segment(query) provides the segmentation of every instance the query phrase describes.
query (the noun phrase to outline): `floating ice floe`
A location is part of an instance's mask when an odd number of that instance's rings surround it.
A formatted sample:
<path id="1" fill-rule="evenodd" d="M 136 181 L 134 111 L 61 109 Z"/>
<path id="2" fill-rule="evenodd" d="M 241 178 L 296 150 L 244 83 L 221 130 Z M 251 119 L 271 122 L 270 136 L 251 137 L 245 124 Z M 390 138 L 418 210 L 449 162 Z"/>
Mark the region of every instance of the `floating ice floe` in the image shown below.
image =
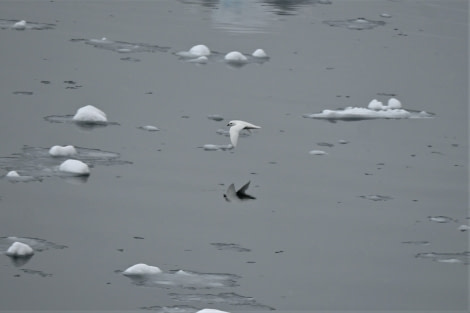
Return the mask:
<path id="1" fill-rule="evenodd" d="M 156 313 L 194 313 L 199 309 L 197 308 L 186 305 L 163 306 L 154 305 L 156 306 L 150 306 L 142 307 L 139 309 L 145 310 L 152 311 Z"/>
<path id="2" fill-rule="evenodd" d="M 209 48 L 206 45 L 200 44 L 192 47 L 188 52 L 192 55 L 200 57 L 201 56 L 207 56 L 211 54 L 211 52 Z"/>
<path id="3" fill-rule="evenodd" d="M 20 20 L 22 21 L 19 21 L 15 23 L 14 23 L 12 27 L 17 30 L 22 30 L 26 29 L 26 21 L 24 20 Z"/>
<path id="4" fill-rule="evenodd" d="M 89 105 L 79 108 L 73 118 L 73 120 L 80 122 L 87 123 L 107 123 L 107 118 L 105 113 L 101 110 L 91 105 Z"/>
<path id="5" fill-rule="evenodd" d="M 461 264 L 468 265 L 470 262 L 470 251 L 463 251 L 465 252 L 449 253 L 427 252 L 419 253 L 415 255 L 416 258 L 425 259 L 429 259 L 436 262 L 442 263 L 457 264 Z"/>
<path id="6" fill-rule="evenodd" d="M 144 264 L 137 264 L 125 270 L 122 274 L 132 280 L 134 284 L 146 286 L 177 286 L 183 288 L 188 288 L 192 289 L 199 288 L 206 289 L 222 287 L 230 287 L 237 286 L 236 280 L 240 277 L 239 276 L 231 274 L 198 273 L 180 270 L 173 272 L 163 272 L 157 267 L 151 266 Z"/>
<path id="7" fill-rule="evenodd" d="M 349 29 L 354 30 L 367 30 L 372 29 L 378 26 L 382 26 L 386 24 L 384 21 L 377 21 L 371 20 L 364 18 L 355 18 L 357 19 L 337 20 L 328 20 L 323 22 L 323 23 L 333 27 L 337 27 Z"/>
<path id="8" fill-rule="evenodd" d="M 373 201 L 387 201 L 392 199 L 392 197 L 380 195 L 364 195 L 359 197 L 361 198 Z"/>
<path id="9" fill-rule="evenodd" d="M 123 275 L 129 276 L 136 275 L 152 275 L 162 273 L 161 269 L 155 266 L 150 266 L 148 265 L 143 263 L 139 263 L 132 266 L 123 271 Z"/>
<path id="10" fill-rule="evenodd" d="M 258 49 L 256 50 L 252 53 L 253 58 L 254 57 L 259 58 L 268 58 L 268 56 L 264 50 L 262 49 Z"/>
<path id="11" fill-rule="evenodd" d="M 205 57 L 207 60 L 207 57 L 211 55 L 211 51 L 207 46 L 202 44 L 199 44 L 192 47 L 187 51 L 182 51 L 175 53 L 178 56 L 183 58 L 196 59 L 201 57 Z"/>
<path id="12" fill-rule="evenodd" d="M 444 223 L 455 222 L 455 220 L 453 218 L 445 216 L 428 216 L 429 221 L 435 222 L 438 223 Z"/>
<path id="13" fill-rule="evenodd" d="M 321 113 L 307 114 L 302 115 L 304 118 L 323 119 L 333 121 L 337 120 L 350 121 L 378 119 L 409 119 L 432 118 L 434 115 L 425 111 L 404 110 L 400 101 L 394 98 L 390 98 L 387 105 L 375 99 L 370 102 L 367 108 L 361 107 L 346 107 L 345 109 L 331 110 L 325 109 Z"/>
<path id="14" fill-rule="evenodd" d="M 315 155 L 327 155 L 328 153 L 322 150 L 312 150 L 308 152 L 310 153 L 308 154 Z"/>
<path id="15" fill-rule="evenodd" d="M 86 176 L 90 175 L 90 170 L 88 165 L 81 161 L 72 159 L 69 159 L 65 161 L 59 166 L 59 171 L 79 176 Z"/>
<path id="16" fill-rule="evenodd" d="M 6 250 L 6 255 L 13 257 L 26 257 L 31 256 L 34 254 L 34 250 L 28 245 L 24 243 L 20 242 L 15 242 Z"/>
<path id="17" fill-rule="evenodd" d="M 201 64 L 206 64 L 208 62 L 208 58 L 205 56 L 201 56 L 199 57 L 187 60 L 187 62 Z"/>
<path id="18" fill-rule="evenodd" d="M 10 20 L 0 19 L 0 29 L 27 30 L 43 30 L 52 29 L 56 26 L 55 24 L 39 23 L 28 21 L 30 22 L 28 22 L 24 20 Z"/>
<path id="19" fill-rule="evenodd" d="M 49 154 L 54 157 L 60 157 L 76 155 L 77 153 L 77 151 L 73 145 L 62 146 L 57 145 L 52 147 L 49 150 Z"/>
<path id="20" fill-rule="evenodd" d="M 248 61 L 248 58 L 244 55 L 241 53 L 237 51 L 233 51 L 228 53 L 224 56 L 225 61 L 232 63 L 244 63 Z"/>
<path id="21" fill-rule="evenodd" d="M 205 309 L 200 310 L 195 313 L 228 313 L 230 312 L 224 311 L 223 311 L 216 309 L 205 308 Z"/>
<path id="22" fill-rule="evenodd" d="M 233 149 L 233 146 L 230 144 L 224 145 L 210 144 L 206 144 L 201 147 L 206 151 L 224 151 Z"/>
<path id="23" fill-rule="evenodd" d="M 0 254 L 5 253 L 10 246 L 15 242 L 19 242 L 29 246 L 35 251 L 40 252 L 45 251 L 51 249 L 63 249 L 68 247 L 64 245 L 61 245 L 38 238 L 9 236 L 11 237 L 0 237 Z"/>
<path id="24" fill-rule="evenodd" d="M 466 225 L 460 225 L 458 228 L 458 230 L 464 232 L 470 230 L 470 226 Z"/>
<path id="25" fill-rule="evenodd" d="M 138 127 L 140 129 L 152 132 L 158 131 L 161 130 L 157 127 L 152 125 L 147 125 Z"/>
<path id="26" fill-rule="evenodd" d="M 132 43 L 120 41 L 116 41 L 110 40 L 105 37 L 101 39 L 71 39 L 72 42 L 83 42 L 99 49 L 108 50 L 119 53 L 128 53 L 151 52 L 166 52 L 170 49 L 167 47 L 161 47 L 161 46 L 142 43 Z"/>
<path id="27" fill-rule="evenodd" d="M 14 178 L 16 177 L 20 177 L 19 173 L 17 171 L 11 170 L 13 171 L 9 171 L 6 175 L 6 177 Z"/>

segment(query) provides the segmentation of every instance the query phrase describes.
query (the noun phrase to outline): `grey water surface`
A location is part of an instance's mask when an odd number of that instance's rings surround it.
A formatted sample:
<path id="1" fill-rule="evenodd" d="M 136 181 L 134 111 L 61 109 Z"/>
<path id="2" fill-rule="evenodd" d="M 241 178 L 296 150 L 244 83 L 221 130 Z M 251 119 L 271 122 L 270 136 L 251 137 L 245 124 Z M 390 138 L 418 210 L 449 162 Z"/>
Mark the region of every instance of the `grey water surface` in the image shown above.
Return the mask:
<path id="1" fill-rule="evenodd" d="M 469 234 L 457 228 L 470 222 L 468 200 L 468 2 L 463 0 L 289 1 L 182 0 L 138 1 L 7 0 L 0 2 L 0 253 L 0 311 L 122 311 L 193 312 L 207 307 L 226 311 L 330 312 L 337 311 L 468 311 Z M 349 107 L 366 107 L 373 98 L 386 103 L 391 96 L 400 100 L 407 111 L 432 113 L 432 119 L 369 119 L 331 122 L 301 116 Z M 85 180 L 68 179 L 48 173 L 65 159 L 49 157 L 47 150 L 54 145 L 75 145 L 80 152 L 75 157 L 90 165 L 92 174 Z M 241 137 L 235 149 L 200 149 L 206 145 L 227 147 L 227 122 L 240 119 L 263 127 Z M 80 125 L 69 121 L 78 108 L 91 104 L 106 113 L 110 124 Z M 178 57 L 178 53 L 203 43 L 216 53 L 203 64 Z M 38 251 L 28 260 L 14 260 L 4 254 L 14 240 L 33 245 Z M 121 272 L 138 262 L 159 267 L 164 273 L 138 279 L 126 277 Z M 238 188 L 251 180 L 249 192 L 257 199 L 226 202 L 223 195 L 232 183 Z M 224 54 L 236 50 L 249 57 L 246 62 L 235 65 L 224 62 Z M 32 178 L 22 180 L 3 177 L 12 169 Z M 259 61 L 250 55 L 260 47 L 270 57 Z M 19 31 L 11 26 L 22 19 L 29 26 Z M 159 131 L 142 131 L 142 125 L 154 125 Z M 196 273 L 191 278 L 174 273 Z M 320 148 L 324 155 L 308 154 Z"/>

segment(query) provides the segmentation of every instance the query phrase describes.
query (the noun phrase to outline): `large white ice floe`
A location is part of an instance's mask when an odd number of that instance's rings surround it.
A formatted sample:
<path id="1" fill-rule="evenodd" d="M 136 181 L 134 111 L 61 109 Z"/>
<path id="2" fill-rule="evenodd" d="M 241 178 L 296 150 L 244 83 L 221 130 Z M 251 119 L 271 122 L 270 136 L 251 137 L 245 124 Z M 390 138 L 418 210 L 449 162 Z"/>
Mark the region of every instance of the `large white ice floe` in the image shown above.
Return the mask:
<path id="1" fill-rule="evenodd" d="M 305 118 L 320 119 L 324 119 L 333 121 L 338 120 L 351 121 L 358 120 L 381 119 L 409 119 L 432 118 L 434 115 L 425 111 L 404 110 L 400 101 L 394 98 L 391 98 L 386 105 L 375 99 L 370 102 L 367 107 L 347 107 L 343 109 L 332 110 L 326 109 L 319 113 L 307 114 L 302 115 Z"/>
<path id="2" fill-rule="evenodd" d="M 81 161 L 73 159 L 69 159 L 65 161 L 59 166 L 59 171 L 79 176 L 86 176 L 90 175 L 90 170 L 88 165 Z"/>
<path id="3" fill-rule="evenodd" d="M 28 245 L 24 243 L 16 241 L 10 246 L 6 252 L 6 255 L 13 257 L 28 257 L 33 255 L 34 254 L 34 250 Z"/>
<path id="4" fill-rule="evenodd" d="M 152 275 L 162 273 L 161 269 L 155 266 L 150 266 L 146 264 L 142 263 L 140 263 L 132 266 L 123 271 L 123 275 L 129 276 L 140 275 Z"/>
<path id="5" fill-rule="evenodd" d="M 73 120 L 78 121 L 76 122 L 93 123 L 106 123 L 107 121 L 107 117 L 105 113 L 99 109 L 91 105 L 87 105 L 77 110 L 76 114 L 73 116 Z"/>
<path id="6" fill-rule="evenodd" d="M 77 151 L 74 146 L 70 145 L 64 146 L 55 145 L 49 149 L 49 154 L 52 156 L 56 157 L 65 156 L 69 156 L 76 155 L 77 153 Z"/>

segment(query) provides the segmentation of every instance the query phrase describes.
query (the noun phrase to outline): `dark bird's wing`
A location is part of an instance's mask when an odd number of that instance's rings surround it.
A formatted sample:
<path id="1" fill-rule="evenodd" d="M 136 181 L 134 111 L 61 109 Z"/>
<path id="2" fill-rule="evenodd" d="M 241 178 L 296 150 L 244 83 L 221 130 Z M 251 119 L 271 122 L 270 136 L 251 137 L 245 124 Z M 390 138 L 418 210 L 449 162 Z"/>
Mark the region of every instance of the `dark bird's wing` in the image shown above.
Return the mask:
<path id="1" fill-rule="evenodd" d="M 236 196 L 240 199 L 256 199 L 256 198 L 248 194 L 246 194 L 246 190 L 247 190 L 250 184 L 250 181 L 249 181 L 244 185 L 236 192 Z"/>

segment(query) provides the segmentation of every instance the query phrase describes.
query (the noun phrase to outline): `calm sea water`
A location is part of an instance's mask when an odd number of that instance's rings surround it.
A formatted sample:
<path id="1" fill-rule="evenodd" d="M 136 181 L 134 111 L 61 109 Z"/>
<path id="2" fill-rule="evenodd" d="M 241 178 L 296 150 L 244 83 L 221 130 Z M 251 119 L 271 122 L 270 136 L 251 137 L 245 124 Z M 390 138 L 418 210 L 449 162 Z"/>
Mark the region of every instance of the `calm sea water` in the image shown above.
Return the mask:
<path id="1" fill-rule="evenodd" d="M 286 311 L 465 311 L 468 307 L 468 232 L 459 232 L 457 227 L 468 222 L 468 2 L 462 1 L 166 1 L 1 1 L 0 6 L 0 95 L 0 176 L 12 169 L 35 178 L 27 183 L 0 179 L 0 310 L 47 311 L 99 310 L 128 311 L 193 312 L 206 307 L 233 312 L 271 310 Z M 433 119 L 341 121 L 335 123 L 305 118 L 301 115 L 352 106 L 366 107 L 373 98 L 385 102 L 394 95 L 407 109 L 434 113 Z M 62 177 L 52 170 L 61 162 L 47 156 L 50 146 L 74 144 L 89 155 L 83 160 L 92 166 L 89 179 Z M 216 132 L 234 118 L 260 125 L 262 129 L 240 139 L 236 149 L 229 151 L 204 151 L 203 144 L 229 144 L 229 138 Z M 67 117 L 84 105 L 93 105 L 106 112 L 111 125 L 86 129 L 69 122 Z M 137 282 L 120 273 L 137 262 L 160 267 L 166 277 Z M 257 48 L 264 48 L 270 59 L 232 67 L 223 62 L 223 54 L 236 50 L 249 55 Z M 216 53 L 206 64 L 189 63 L 174 54 L 203 43 Z M 14 263 L 4 253 L 13 240 L 28 242 L 38 251 L 31 259 Z M 222 196 L 232 182 L 238 188 L 250 180 L 249 194 L 257 200 L 227 203 Z M 194 272 L 194 280 L 175 279 L 175 270 Z M 14 30 L 9 27 L 22 18 L 34 29 Z M 156 125 L 161 131 L 149 132 L 138 128 L 145 125 Z M 223 121 L 208 120 L 207 115 L 222 115 Z M 326 155 L 310 155 L 311 150 L 324 150 Z M 103 37 L 112 44 L 95 44 Z"/>

